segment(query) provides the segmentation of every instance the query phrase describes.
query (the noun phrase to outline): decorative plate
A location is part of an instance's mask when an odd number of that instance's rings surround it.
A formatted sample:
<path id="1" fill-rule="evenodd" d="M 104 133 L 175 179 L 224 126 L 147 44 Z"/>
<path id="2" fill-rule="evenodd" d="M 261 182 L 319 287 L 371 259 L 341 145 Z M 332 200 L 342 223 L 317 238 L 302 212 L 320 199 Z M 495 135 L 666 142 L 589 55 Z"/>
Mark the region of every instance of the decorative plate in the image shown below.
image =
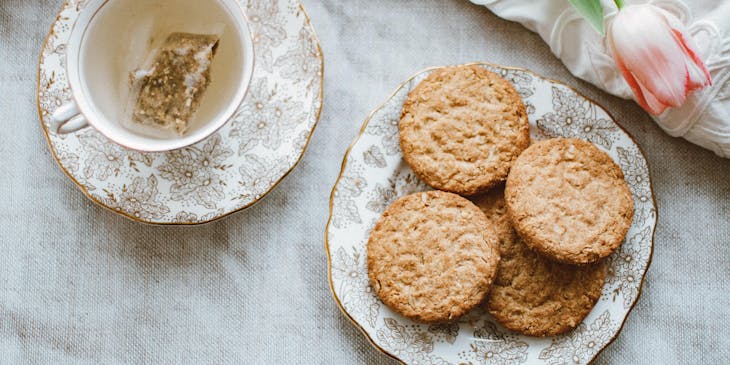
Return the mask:
<path id="1" fill-rule="evenodd" d="M 48 130 L 49 117 L 55 109 L 71 98 L 65 71 L 65 44 L 76 19 L 87 0 L 66 0 L 42 48 L 39 67 L 38 104 L 40 120 L 54 159 L 75 184 L 94 202 L 134 220 L 154 224 L 196 224 L 212 221 L 253 205 L 274 188 L 296 165 L 302 157 L 317 123 L 323 100 L 323 55 L 316 35 L 302 4 L 297 0 L 242 0 L 252 27 L 256 57 L 253 79 L 246 99 L 234 118 L 213 136 L 191 147 L 164 153 L 139 153 L 114 144 L 90 127 L 70 135 L 58 135 Z"/>
<path id="2" fill-rule="evenodd" d="M 404 318 L 386 307 L 371 290 L 366 269 L 366 243 L 371 229 L 386 207 L 396 199 L 407 194 L 428 189 L 416 176 L 402 158 L 398 136 L 398 123 L 403 102 L 411 90 L 434 69 L 423 71 L 403 83 L 387 101 L 370 115 L 362 127 L 360 134 L 345 155 L 341 173 L 333 189 L 330 201 L 330 216 L 326 231 L 326 247 L 329 263 L 329 278 L 334 298 L 342 310 L 379 350 L 406 364 L 587 364 L 617 336 L 628 314 L 638 299 L 644 275 L 650 262 L 657 216 L 647 161 L 633 139 L 611 117 L 603 108 L 562 83 L 545 78 L 526 70 L 479 63 L 483 67 L 498 73 L 513 83 L 525 101 L 529 116 L 532 137 L 536 140 L 560 136 L 580 138 L 591 141 L 610 154 L 621 166 L 634 197 L 636 210 L 633 224 L 621 249 L 609 258 L 609 274 L 599 302 L 585 320 L 572 333 L 550 338 L 533 338 L 510 332 L 499 325 L 483 309 L 476 309 L 455 323 L 442 325 L 423 325 Z"/>

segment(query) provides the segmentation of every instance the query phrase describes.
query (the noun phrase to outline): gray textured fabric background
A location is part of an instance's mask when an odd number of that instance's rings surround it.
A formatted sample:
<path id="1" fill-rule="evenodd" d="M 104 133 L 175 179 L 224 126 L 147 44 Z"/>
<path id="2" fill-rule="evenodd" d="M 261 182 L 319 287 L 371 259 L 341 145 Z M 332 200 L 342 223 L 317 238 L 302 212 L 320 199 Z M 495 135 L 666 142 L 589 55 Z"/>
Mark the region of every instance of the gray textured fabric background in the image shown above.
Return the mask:
<path id="1" fill-rule="evenodd" d="M 394 364 L 374 349 L 337 309 L 329 291 L 323 239 L 330 190 L 339 172 L 342 155 L 369 111 L 381 103 L 401 81 L 424 67 L 481 60 L 524 67 L 568 83 L 606 106 L 644 148 L 650 163 L 659 212 L 653 263 L 646 278 L 643 294 L 617 340 L 599 357 L 597 364 L 657 363 L 722 364 L 730 357 L 730 162 L 687 142 L 667 136 L 633 103 L 610 97 L 571 77 L 538 37 L 518 25 L 501 20 L 480 7 L 461 0 L 357 1 L 348 0 L 304 1 L 319 34 L 326 59 L 325 104 L 318 129 L 300 166 L 262 203 L 217 223 L 199 227 L 154 227 L 134 223 L 98 207 L 85 198 L 53 162 L 40 129 L 35 104 L 37 59 L 42 41 L 60 5 L 60 0 L 0 0 L 0 194 L 0 364 L 100 363 L 197 364 L 249 363 L 254 364 Z"/>

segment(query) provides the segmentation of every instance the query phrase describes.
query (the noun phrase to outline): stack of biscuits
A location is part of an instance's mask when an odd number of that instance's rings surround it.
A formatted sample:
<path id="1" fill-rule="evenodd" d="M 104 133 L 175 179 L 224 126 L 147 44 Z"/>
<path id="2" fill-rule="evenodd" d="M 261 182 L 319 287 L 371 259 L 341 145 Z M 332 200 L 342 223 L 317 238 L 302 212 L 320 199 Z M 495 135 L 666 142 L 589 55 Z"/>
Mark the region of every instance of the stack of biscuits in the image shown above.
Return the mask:
<path id="1" fill-rule="evenodd" d="M 586 317 L 600 297 L 606 276 L 604 259 L 619 247 L 627 233 L 633 217 L 633 200 L 620 168 L 610 157 L 591 143 L 576 139 L 557 138 L 530 144 L 528 119 L 524 103 L 512 84 L 478 65 L 441 68 L 433 72 L 410 93 L 404 104 L 399 125 L 400 143 L 405 160 L 422 180 L 436 190 L 412 194 L 401 198 L 388 207 L 372 231 L 367 244 L 367 262 L 369 278 L 375 292 L 385 304 L 408 318 L 427 323 L 450 322 L 481 305 L 506 328 L 531 336 L 553 336 L 572 330 Z"/>

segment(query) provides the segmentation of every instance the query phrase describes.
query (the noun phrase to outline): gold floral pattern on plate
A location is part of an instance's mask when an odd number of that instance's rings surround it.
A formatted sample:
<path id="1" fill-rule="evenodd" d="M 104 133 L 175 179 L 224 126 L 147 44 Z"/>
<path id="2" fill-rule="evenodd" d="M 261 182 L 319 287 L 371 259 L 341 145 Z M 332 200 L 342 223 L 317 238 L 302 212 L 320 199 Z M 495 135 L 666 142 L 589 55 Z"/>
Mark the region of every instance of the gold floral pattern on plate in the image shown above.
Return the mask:
<path id="1" fill-rule="evenodd" d="M 413 322 L 392 311 L 377 298 L 369 284 L 365 262 L 367 238 L 376 221 L 388 205 L 401 196 L 429 189 L 416 176 L 402 158 L 398 140 L 398 123 L 403 102 L 410 91 L 434 69 L 423 70 L 398 87 L 393 95 L 367 118 L 358 137 L 349 148 L 342 163 L 342 170 L 330 197 L 330 215 L 326 230 L 325 248 L 328 256 L 330 286 L 334 297 L 341 310 L 367 337 L 376 348 L 405 364 L 587 364 L 617 336 L 623 324 L 639 297 L 643 280 L 651 259 L 657 212 L 650 180 L 649 166 L 638 145 L 601 106 L 560 82 L 548 79 L 526 70 L 483 63 L 479 65 L 498 73 L 513 83 L 527 104 L 532 138 L 537 140 L 559 136 L 579 138 L 593 142 L 611 156 L 622 168 L 635 200 L 635 219 L 622 247 L 608 259 L 609 274 L 599 302 L 578 328 L 564 335 L 550 338 L 529 337 L 508 331 L 499 325 L 482 309 L 477 309 L 449 325 L 430 326 Z"/>
<path id="2" fill-rule="evenodd" d="M 179 150 L 163 153 L 139 153 L 112 143 L 95 130 L 88 128 L 70 135 L 58 135 L 48 130 L 49 116 L 59 107 L 71 99 L 65 72 L 66 44 L 75 21 L 86 4 L 86 0 L 66 0 L 42 48 L 39 64 L 38 85 L 38 108 L 43 130 L 54 158 L 62 169 L 90 199 L 104 207 L 137 221 L 155 224 L 197 224 L 212 221 L 253 205 L 274 188 L 300 161 L 318 121 L 323 101 L 323 54 L 308 15 L 298 0 L 240 0 L 251 22 L 256 54 L 256 66 L 248 95 L 234 117 L 214 135 L 195 145 Z"/>

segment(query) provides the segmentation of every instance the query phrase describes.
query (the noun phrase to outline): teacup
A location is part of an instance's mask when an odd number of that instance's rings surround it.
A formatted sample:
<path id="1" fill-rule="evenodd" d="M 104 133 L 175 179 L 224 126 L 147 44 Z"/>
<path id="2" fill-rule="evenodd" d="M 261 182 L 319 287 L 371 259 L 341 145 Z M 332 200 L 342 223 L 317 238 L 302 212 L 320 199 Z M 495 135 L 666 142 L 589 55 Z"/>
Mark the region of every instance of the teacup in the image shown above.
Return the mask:
<path id="1" fill-rule="evenodd" d="M 232 118 L 244 99 L 253 74 L 254 48 L 249 24 L 241 4 L 236 0 L 91 0 L 84 7 L 71 33 L 67 46 L 66 70 L 73 101 L 58 108 L 51 117 L 51 131 L 61 134 L 72 133 L 88 126 L 93 127 L 112 141 L 127 148 L 147 152 L 167 151 L 189 146 L 211 135 Z M 129 73 L 149 56 L 144 51 L 151 44 L 173 32 L 210 33 L 213 28 L 220 33 L 220 40 L 211 67 L 211 82 L 187 131 L 181 136 L 159 136 L 123 122 L 128 109 L 131 90 L 129 83 Z"/>

